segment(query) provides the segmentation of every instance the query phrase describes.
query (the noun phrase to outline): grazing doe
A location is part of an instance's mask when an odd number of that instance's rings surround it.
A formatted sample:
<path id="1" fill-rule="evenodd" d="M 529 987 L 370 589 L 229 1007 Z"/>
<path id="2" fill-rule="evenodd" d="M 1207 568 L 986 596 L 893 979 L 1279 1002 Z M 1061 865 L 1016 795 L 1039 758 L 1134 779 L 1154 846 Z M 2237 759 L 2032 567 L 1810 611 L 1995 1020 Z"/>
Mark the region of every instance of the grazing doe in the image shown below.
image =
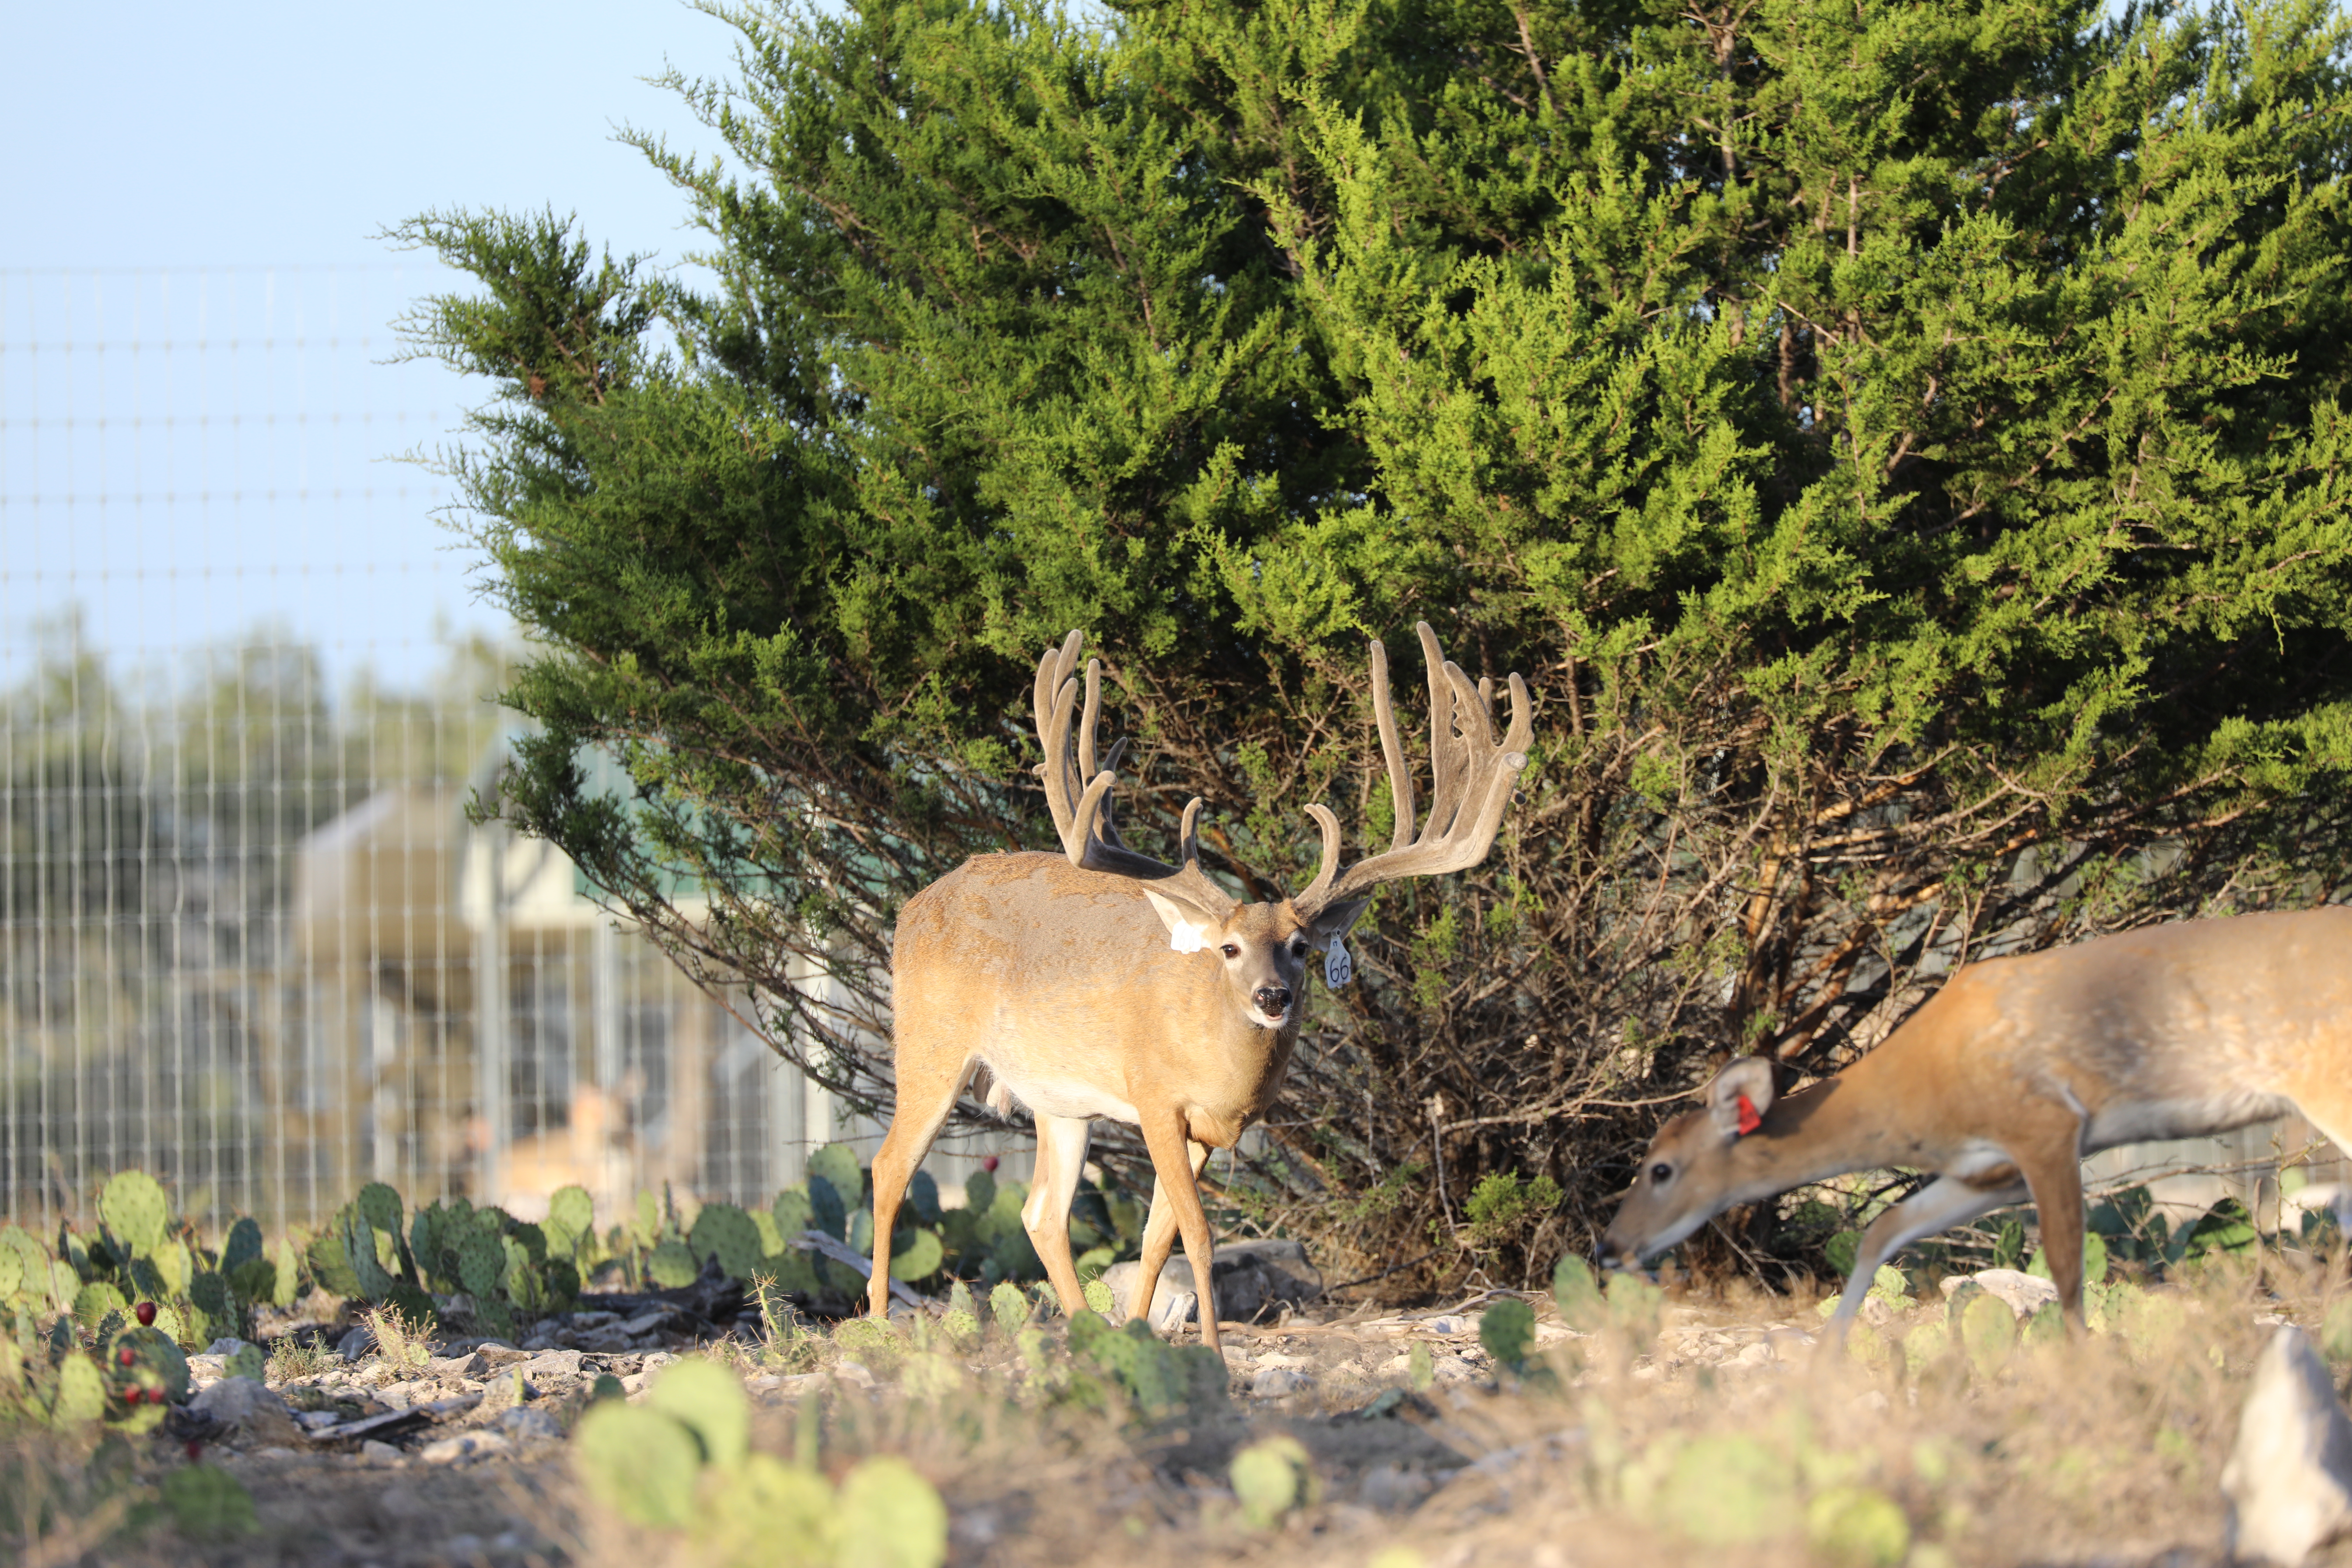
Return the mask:
<path id="1" fill-rule="evenodd" d="M 1146 1314 L 1176 1231 L 1193 1271 L 1204 1343 L 1218 1343 L 1209 1226 L 1195 1182 L 1212 1149 L 1231 1147 L 1278 1093 L 1298 1034 L 1308 952 L 1327 949 L 1326 982 L 1344 984 L 1349 967 L 1343 942 L 1379 882 L 1462 870 L 1485 858 L 1525 762 L 1532 731 L 1525 685 L 1510 675 L 1512 723 L 1499 742 L 1493 733 L 1492 689 L 1445 660 L 1433 631 L 1417 627 L 1428 665 L 1433 799 L 1418 837 L 1414 789 L 1391 710 L 1385 650 L 1370 644 L 1374 707 L 1397 813 L 1393 847 L 1339 872 L 1339 821 L 1321 804 L 1307 806 L 1323 836 L 1320 869 L 1304 890 L 1276 902 L 1241 904 L 1210 879 L 1197 863 L 1198 797 L 1183 812 L 1179 865 L 1167 865 L 1126 847 L 1110 821 L 1106 799 L 1115 774 L 1094 770 L 1100 668 L 1087 661 L 1084 721 L 1073 736 L 1080 633 L 1040 661 L 1032 706 L 1045 751 L 1045 790 L 1064 852 L 979 855 L 919 893 L 900 912 L 893 954 L 896 1116 L 873 1166 L 876 1255 L 869 1309 L 885 1312 L 891 1227 L 906 1185 L 978 1066 L 1034 1114 L 1039 1158 L 1022 1218 L 1066 1310 L 1086 1306 L 1071 1255 L 1067 1219 L 1096 1117 L 1139 1126 L 1157 1175 L 1129 1313 Z"/>
<path id="2" fill-rule="evenodd" d="M 1779 1099 L 1770 1063 L 1754 1057 L 1730 1062 L 1704 1090 L 1705 1108 L 1673 1119 L 1658 1133 L 1601 1246 L 1601 1259 L 1631 1266 L 1675 1244 L 1724 1210 L 1847 1172 L 1901 1165 L 1937 1178 L 1878 1216 L 1864 1234 L 1832 1327 L 1842 1337 L 1882 1264 L 1903 1246 L 2031 1197 L 2039 1211 L 2043 1247 L 2069 1326 L 2080 1331 L 2084 1220 L 2080 1161 L 2116 1144 L 2216 1133 L 2298 1110 L 2341 1149 L 2352 1152 L 2352 909 L 2330 906 L 2295 913 L 2257 913 L 2154 926 L 2043 952 L 1969 964 L 1878 1047 L 1839 1074 Z"/>

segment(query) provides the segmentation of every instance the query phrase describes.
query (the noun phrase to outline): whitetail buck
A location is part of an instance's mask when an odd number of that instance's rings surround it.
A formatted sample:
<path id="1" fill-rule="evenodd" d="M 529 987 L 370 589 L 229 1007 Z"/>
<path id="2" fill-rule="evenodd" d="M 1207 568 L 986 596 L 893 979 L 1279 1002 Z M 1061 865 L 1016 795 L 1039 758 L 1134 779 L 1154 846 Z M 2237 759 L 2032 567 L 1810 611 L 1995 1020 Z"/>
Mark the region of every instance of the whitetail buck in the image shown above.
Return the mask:
<path id="1" fill-rule="evenodd" d="M 1880 1047 L 1836 1076 L 1776 1099 L 1772 1065 L 1759 1057 L 1734 1060 L 1705 1089 L 1706 1108 L 1673 1119 L 1659 1131 L 1601 1244 L 1601 1259 L 1631 1266 L 1675 1244 L 1726 1209 L 1854 1170 L 1907 1166 L 1937 1178 L 1884 1213 L 1864 1231 L 1832 1328 L 1843 1336 L 1881 1266 L 1901 1247 L 2031 1197 L 2039 1211 L 2042 1244 L 2069 1327 L 2080 1331 L 2084 1208 L 2080 1163 L 2086 1155 L 2124 1143 L 2216 1133 L 2298 1110 L 2341 1149 L 2352 1153 L 2352 908 L 2326 907 L 2297 913 L 2258 913 L 2151 927 L 2048 952 L 1967 965 Z"/>
<path id="2" fill-rule="evenodd" d="M 1100 670 L 1088 660 L 1084 719 L 1072 737 L 1080 633 L 1040 661 L 1032 704 L 1046 761 L 1041 773 L 1064 852 L 976 856 L 908 901 L 898 922 L 893 963 L 897 1112 L 873 1168 L 876 1258 L 869 1310 L 883 1313 L 891 1224 L 908 1182 L 978 1065 L 1034 1112 L 1039 1158 L 1022 1218 L 1066 1311 L 1086 1306 L 1071 1255 L 1067 1218 L 1096 1117 L 1139 1126 L 1157 1176 L 1129 1312 L 1145 1315 L 1177 1230 L 1195 1279 L 1203 1342 L 1218 1343 L 1210 1230 L 1195 1182 L 1211 1149 L 1230 1147 L 1276 1096 L 1304 1013 L 1303 973 L 1310 949 L 1330 949 L 1326 981 L 1345 982 L 1344 938 L 1381 881 L 1466 869 L 1488 853 L 1532 736 L 1527 691 L 1511 675 L 1512 724 L 1498 742 L 1493 733 L 1492 689 L 1445 660 L 1432 630 L 1417 626 L 1428 665 L 1434 793 L 1425 827 L 1416 836 L 1414 787 L 1392 719 L 1383 647 L 1370 644 L 1373 702 L 1396 811 L 1393 847 L 1339 873 L 1339 821 L 1321 804 L 1306 806 L 1322 832 L 1321 867 L 1306 889 L 1279 902 L 1242 905 L 1204 875 L 1197 861 L 1198 797 L 1183 812 L 1179 866 L 1165 865 L 1125 847 L 1107 810 L 1118 751 L 1094 771 Z"/>

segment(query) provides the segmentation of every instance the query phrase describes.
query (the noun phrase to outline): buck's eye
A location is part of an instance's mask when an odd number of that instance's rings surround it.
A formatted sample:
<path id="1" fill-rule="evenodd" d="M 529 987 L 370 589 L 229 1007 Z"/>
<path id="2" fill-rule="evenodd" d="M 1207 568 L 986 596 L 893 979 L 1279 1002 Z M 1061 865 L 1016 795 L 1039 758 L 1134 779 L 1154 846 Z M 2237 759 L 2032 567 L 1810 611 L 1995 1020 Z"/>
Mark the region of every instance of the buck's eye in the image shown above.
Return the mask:
<path id="1" fill-rule="evenodd" d="M 1238 958 L 1241 952 L 1239 946 L 1230 942 L 1222 945 L 1220 951 L 1223 957 L 1229 961 Z"/>
<path id="2" fill-rule="evenodd" d="M 1673 1168 L 1669 1163 L 1661 1163 L 1654 1165 L 1651 1172 L 1651 1176 L 1654 1184 L 1663 1184 L 1670 1180 L 1673 1173 Z"/>
<path id="3" fill-rule="evenodd" d="M 1294 942 L 1291 947 L 1292 955 L 1296 958 L 1304 958 L 1308 951 L 1307 944 L 1301 941 Z"/>

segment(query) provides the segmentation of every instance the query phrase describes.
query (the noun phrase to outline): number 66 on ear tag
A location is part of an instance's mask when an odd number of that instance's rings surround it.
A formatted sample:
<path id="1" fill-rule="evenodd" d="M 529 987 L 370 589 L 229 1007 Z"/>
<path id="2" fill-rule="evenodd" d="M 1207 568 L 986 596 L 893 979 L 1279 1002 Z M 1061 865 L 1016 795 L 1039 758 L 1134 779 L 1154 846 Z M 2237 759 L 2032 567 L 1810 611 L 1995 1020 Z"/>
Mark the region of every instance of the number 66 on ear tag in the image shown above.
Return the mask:
<path id="1" fill-rule="evenodd" d="M 1352 963 L 1342 940 L 1333 939 L 1327 952 L 1325 971 L 1328 986 L 1336 989 L 1348 984 L 1352 976 Z"/>

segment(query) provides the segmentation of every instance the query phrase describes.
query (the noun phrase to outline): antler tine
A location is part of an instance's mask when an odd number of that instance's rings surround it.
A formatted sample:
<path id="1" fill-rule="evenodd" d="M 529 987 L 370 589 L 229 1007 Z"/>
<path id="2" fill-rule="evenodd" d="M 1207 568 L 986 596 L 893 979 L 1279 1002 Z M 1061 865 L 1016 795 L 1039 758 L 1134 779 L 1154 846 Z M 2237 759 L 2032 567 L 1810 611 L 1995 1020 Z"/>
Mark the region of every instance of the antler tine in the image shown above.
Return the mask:
<path id="1" fill-rule="evenodd" d="M 1123 844 L 1111 820 L 1109 800 L 1118 764 L 1127 746 L 1124 737 L 1113 744 L 1100 771 L 1094 768 L 1094 735 L 1100 707 L 1098 661 L 1087 661 L 1083 736 L 1074 739 L 1071 728 L 1079 716 L 1080 684 L 1073 677 L 1083 646 L 1083 633 L 1073 630 L 1057 649 L 1049 647 L 1040 661 L 1033 694 L 1033 712 L 1045 757 L 1039 770 L 1058 837 L 1070 861 L 1081 868 L 1151 880 L 1179 877 L 1207 904 L 1222 898 L 1229 909 L 1234 901 L 1192 864 L 1181 869 L 1136 852 Z M 1201 807 L 1196 799 L 1186 812 L 1184 836 L 1191 841 Z"/>
<path id="2" fill-rule="evenodd" d="M 1385 647 L 1378 638 L 1370 642 L 1375 721 L 1381 742 L 1396 818 L 1391 848 L 1402 849 L 1412 841 L 1417 806 L 1412 775 L 1403 753 L 1393 714 Z M 1328 847 L 1327 835 L 1326 871 L 1336 863 L 1336 850 Z M 1318 874 L 1320 879 L 1328 883 L 1328 875 Z"/>
<path id="3" fill-rule="evenodd" d="M 1512 700 L 1512 723 L 1498 743 L 1494 734 L 1492 680 L 1474 681 L 1444 658 L 1433 632 L 1423 623 L 1416 626 L 1427 658 L 1432 706 L 1433 793 L 1428 818 L 1417 835 L 1409 817 L 1401 817 L 1395 847 L 1335 875 L 1339 837 L 1338 818 L 1319 804 L 1307 808 L 1323 833 L 1323 856 L 1316 879 L 1291 901 L 1309 920 L 1330 904 L 1383 881 L 1464 869 L 1485 858 L 1510 799 L 1517 773 L 1525 766 L 1533 728 L 1527 689 L 1517 674 L 1507 678 Z M 1376 718 L 1386 718 L 1380 698 L 1385 674 L 1375 658 Z M 1392 778 L 1398 770 L 1394 752 L 1389 752 Z M 1384 751 L 1388 750 L 1391 725 L 1383 725 Z"/>

